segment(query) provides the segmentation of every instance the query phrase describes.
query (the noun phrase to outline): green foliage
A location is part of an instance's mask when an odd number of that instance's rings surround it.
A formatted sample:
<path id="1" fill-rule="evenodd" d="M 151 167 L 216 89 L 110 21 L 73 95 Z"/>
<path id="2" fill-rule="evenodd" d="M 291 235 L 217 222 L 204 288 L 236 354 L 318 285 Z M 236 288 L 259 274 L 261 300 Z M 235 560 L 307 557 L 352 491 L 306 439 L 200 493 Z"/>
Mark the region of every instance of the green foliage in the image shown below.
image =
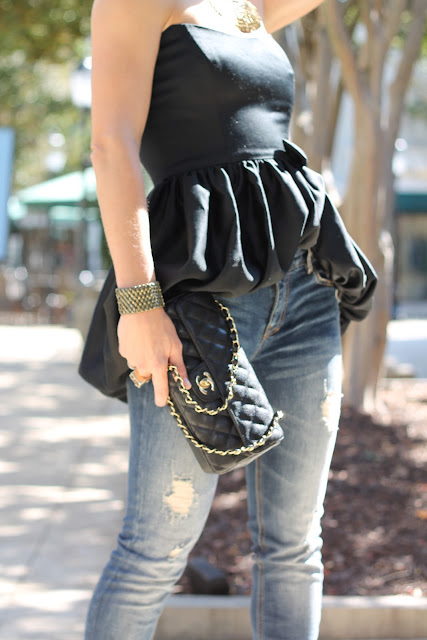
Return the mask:
<path id="1" fill-rule="evenodd" d="M 16 132 L 16 155 L 14 181 L 15 190 L 30 185 L 48 177 L 45 159 L 50 150 L 48 139 L 52 132 L 62 133 L 66 141 L 65 150 L 67 161 L 64 171 L 79 169 L 88 152 L 90 136 L 88 116 L 81 113 L 71 104 L 69 94 L 69 78 L 71 72 L 88 52 L 91 3 L 80 0 L 44 0 L 0 0 L 0 38 L 2 54 L 0 58 L 0 126 L 12 126 Z M 346 0 L 343 5 L 346 26 L 351 33 L 360 16 L 360 0 Z M 407 12 L 400 34 L 395 38 L 394 45 L 399 47 L 404 40 L 411 13 Z M 309 17 L 302 23 L 307 30 L 316 28 L 316 23 Z M 423 47 L 423 55 L 427 55 L 427 29 Z"/>
<path id="2" fill-rule="evenodd" d="M 90 134 L 88 118 L 71 104 L 69 92 L 69 79 L 71 71 L 87 53 L 90 21 L 90 4 L 75 0 L 30 0 L 20 3 L 15 0 L 0 0 L 0 40 L 2 44 L 2 55 L 0 59 L 0 126 L 14 127 L 16 134 L 16 148 L 14 182 L 15 189 L 31 185 L 48 177 L 45 159 L 51 149 L 49 145 L 49 134 L 56 132 L 62 133 L 67 141 L 64 150 L 67 157 L 65 171 L 80 168 L 83 155 L 87 152 Z"/>
<path id="3" fill-rule="evenodd" d="M 49 0 L 27 0 L 21 3 L 14 0 L 0 0 L 0 13 L 2 17 L 0 23 L 0 38 L 3 52 L 25 51 L 28 62 L 31 63 L 43 59 L 58 63 L 77 59 L 81 54 L 82 40 L 89 36 L 90 22 L 90 3 L 77 0 L 58 0 L 54 3 Z"/>
<path id="4" fill-rule="evenodd" d="M 344 6 L 344 10 L 343 17 L 344 23 L 350 31 L 353 29 L 354 25 L 360 18 L 360 9 L 358 1 L 351 0 L 350 2 L 346 2 Z"/>
<path id="5" fill-rule="evenodd" d="M 401 48 L 407 36 L 408 32 L 412 19 L 412 14 L 410 10 L 407 10 L 402 13 L 401 22 L 399 31 L 393 39 L 392 46 L 397 48 Z M 420 53 L 420 57 L 427 57 L 427 20 L 425 26 L 425 32 Z"/>

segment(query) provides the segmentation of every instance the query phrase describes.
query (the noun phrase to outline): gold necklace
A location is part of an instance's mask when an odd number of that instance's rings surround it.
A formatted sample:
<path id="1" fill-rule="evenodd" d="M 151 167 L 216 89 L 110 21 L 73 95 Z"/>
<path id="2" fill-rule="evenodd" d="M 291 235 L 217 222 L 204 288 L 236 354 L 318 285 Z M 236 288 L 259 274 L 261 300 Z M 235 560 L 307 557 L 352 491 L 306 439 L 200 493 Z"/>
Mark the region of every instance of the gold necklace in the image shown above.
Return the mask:
<path id="1" fill-rule="evenodd" d="M 238 27 L 241 32 L 248 33 L 257 30 L 261 27 L 262 21 L 257 9 L 249 0 L 226 0 L 226 2 L 231 4 L 236 26 Z M 224 11 L 219 9 L 213 0 L 209 0 L 210 6 L 222 17 L 224 17 Z"/>

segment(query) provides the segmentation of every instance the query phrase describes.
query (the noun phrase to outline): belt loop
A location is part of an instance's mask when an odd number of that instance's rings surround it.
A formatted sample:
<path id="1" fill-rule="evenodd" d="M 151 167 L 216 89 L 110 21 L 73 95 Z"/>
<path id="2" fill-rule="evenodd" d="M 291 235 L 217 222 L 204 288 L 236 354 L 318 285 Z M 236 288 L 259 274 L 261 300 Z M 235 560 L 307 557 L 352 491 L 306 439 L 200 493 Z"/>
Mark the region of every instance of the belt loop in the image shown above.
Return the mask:
<path id="1" fill-rule="evenodd" d="M 307 251 L 307 274 L 309 274 L 309 275 L 313 273 L 312 253 L 312 252 L 311 248 L 310 250 L 309 248 Z"/>

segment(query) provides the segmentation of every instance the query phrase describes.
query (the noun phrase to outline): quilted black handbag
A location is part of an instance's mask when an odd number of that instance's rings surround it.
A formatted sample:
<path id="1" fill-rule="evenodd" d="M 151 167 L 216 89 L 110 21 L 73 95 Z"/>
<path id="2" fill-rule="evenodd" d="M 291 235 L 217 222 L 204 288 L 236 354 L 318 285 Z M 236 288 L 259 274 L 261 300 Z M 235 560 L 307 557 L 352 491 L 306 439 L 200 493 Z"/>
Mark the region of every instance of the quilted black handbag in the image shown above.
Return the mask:
<path id="1" fill-rule="evenodd" d="M 192 388 L 187 390 L 175 366 L 169 365 L 169 408 L 183 432 L 203 470 L 209 473 L 223 474 L 233 469 L 247 465 L 255 458 L 280 443 L 284 436 L 283 431 L 278 422 L 283 415 L 280 411 L 274 412 L 258 379 L 239 342 L 237 331 L 229 310 L 207 293 L 190 293 L 178 297 L 167 303 L 165 308 L 173 322 L 183 345 L 183 355 Z"/>

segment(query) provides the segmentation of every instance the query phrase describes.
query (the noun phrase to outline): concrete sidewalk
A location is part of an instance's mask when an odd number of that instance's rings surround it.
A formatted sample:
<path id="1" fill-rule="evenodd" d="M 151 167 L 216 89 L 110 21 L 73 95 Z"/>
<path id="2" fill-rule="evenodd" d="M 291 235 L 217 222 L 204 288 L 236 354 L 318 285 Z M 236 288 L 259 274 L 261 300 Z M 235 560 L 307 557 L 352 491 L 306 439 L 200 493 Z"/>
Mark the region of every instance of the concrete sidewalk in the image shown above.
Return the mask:
<path id="1" fill-rule="evenodd" d="M 81 348 L 80 334 L 75 330 L 58 327 L 0 327 L 0 440 L 2 447 L 0 502 L 2 516 L 0 558 L 0 640 L 81 640 L 88 601 L 96 581 L 113 545 L 122 517 L 126 486 L 128 424 L 125 404 L 105 398 L 78 378 L 76 367 Z M 326 599 L 322 638 L 395 638 L 401 628 L 406 630 L 400 637 L 427 637 L 426 600 L 407 598 L 399 607 L 396 599 L 387 609 L 382 599 Z M 208 600 L 178 596 L 171 600 L 160 623 L 157 640 L 216 640 L 250 640 L 247 599 Z M 382 611 L 380 618 L 374 610 Z M 360 636 L 364 629 L 370 632 Z M 365 626 L 358 624 L 363 618 Z"/>
<path id="2" fill-rule="evenodd" d="M 125 490 L 127 459 L 127 422 L 124 405 L 102 396 L 77 377 L 76 364 L 81 348 L 80 334 L 75 330 L 56 327 L 0 327 L 0 440 L 2 448 L 0 503 L 2 515 L 0 558 L 0 638 L 6 640 L 77 640 L 83 637 L 84 619 L 90 593 L 114 543 L 122 514 Z"/>
<path id="3" fill-rule="evenodd" d="M 427 319 L 404 319 L 389 322 L 387 330 L 387 347 L 385 355 L 386 362 L 403 365 L 407 365 L 415 377 L 420 378 L 427 378 Z"/>

